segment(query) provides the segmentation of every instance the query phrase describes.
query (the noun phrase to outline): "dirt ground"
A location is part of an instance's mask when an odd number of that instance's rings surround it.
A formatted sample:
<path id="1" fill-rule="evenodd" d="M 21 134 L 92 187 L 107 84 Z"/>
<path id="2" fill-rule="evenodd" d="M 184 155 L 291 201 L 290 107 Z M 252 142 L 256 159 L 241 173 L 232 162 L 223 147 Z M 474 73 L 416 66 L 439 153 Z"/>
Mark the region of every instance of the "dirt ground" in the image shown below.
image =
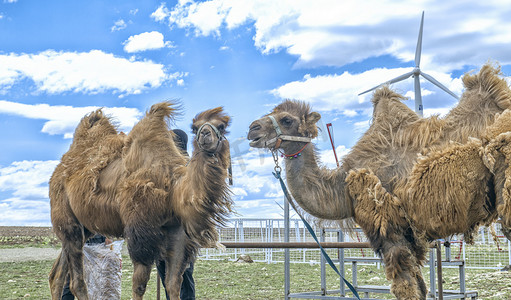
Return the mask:
<path id="1" fill-rule="evenodd" d="M 38 261 L 43 260 L 54 260 L 58 255 L 61 247 L 60 242 L 54 233 L 51 227 L 39 227 L 17 226 L 0 226 L 0 262 Z M 123 255 L 128 255 L 127 248 L 124 246 L 122 250 Z"/>
<path id="2" fill-rule="evenodd" d="M 35 243 L 44 241 L 53 243 L 58 245 L 58 241 L 51 227 L 42 227 L 20 226 L 0 226 L 0 245 L 8 245 L 12 246 L 19 245 L 26 245 L 31 243 Z"/>
<path id="3" fill-rule="evenodd" d="M 54 234 L 51 227 L 42 227 L 20 226 L 0 226 L 0 236 L 31 236 L 35 237 L 42 236 L 54 236 Z"/>
<path id="4" fill-rule="evenodd" d="M 55 259 L 60 251 L 58 241 L 53 232 L 51 227 L 39 227 L 17 226 L 0 226 L 0 246 L 4 246 L 0 250 L 0 262 L 15 262 L 22 261 L 45 260 L 51 260 Z"/>
<path id="5" fill-rule="evenodd" d="M 55 260 L 60 252 L 60 249 L 54 248 L 45 248 L 27 247 L 24 248 L 0 249 L 0 262 L 13 262 L 28 261 L 49 260 Z"/>

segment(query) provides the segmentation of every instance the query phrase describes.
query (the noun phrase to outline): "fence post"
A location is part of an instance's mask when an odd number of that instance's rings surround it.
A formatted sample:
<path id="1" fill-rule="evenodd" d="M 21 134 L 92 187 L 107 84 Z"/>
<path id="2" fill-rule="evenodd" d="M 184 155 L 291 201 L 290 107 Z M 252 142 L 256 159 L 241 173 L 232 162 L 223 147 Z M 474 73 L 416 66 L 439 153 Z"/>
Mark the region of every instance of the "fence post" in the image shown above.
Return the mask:
<path id="1" fill-rule="evenodd" d="M 339 269 L 341 273 L 342 276 L 345 277 L 345 273 L 344 252 L 344 248 L 340 248 L 339 250 L 338 248 L 339 265 Z M 344 281 L 341 277 L 340 280 L 340 296 L 343 297 L 346 295 L 345 289 L 346 287 Z M 338 232 L 338 242 L 344 242 L 345 238 L 344 231 L 340 230 Z"/>
<path id="2" fill-rule="evenodd" d="M 286 248 L 284 251 L 284 274 L 285 278 L 284 289 L 284 299 L 289 300 L 290 290 L 290 248 Z M 284 242 L 290 242 L 290 233 L 289 210 L 289 204 L 285 196 L 284 199 L 284 230 L 285 228 L 284 235 Z"/>
<path id="3" fill-rule="evenodd" d="M 326 286 L 326 265 L 325 267 L 326 261 L 323 255 L 322 256 L 320 252 L 320 259 L 321 287 L 321 293 L 324 297 L 326 294 L 327 289 Z M 320 228 L 320 242 L 325 242 L 325 234 L 326 232 L 324 228 Z"/>
<path id="4" fill-rule="evenodd" d="M 236 242 L 240 241 L 238 239 L 239 224 L 240 220 L 236 220 L 235 223 L 234 227 L 235 231 L 234 234 L 234 238 L 235 242 Z M 234 259 L 237 259 L 237 249 L 234 249 Z"/>
<path id="5" fill-rule="evenodd" d="M 510 240 L 507 240 L 508 246 L 508 264 L 511 265 L 511 244 Z"/>

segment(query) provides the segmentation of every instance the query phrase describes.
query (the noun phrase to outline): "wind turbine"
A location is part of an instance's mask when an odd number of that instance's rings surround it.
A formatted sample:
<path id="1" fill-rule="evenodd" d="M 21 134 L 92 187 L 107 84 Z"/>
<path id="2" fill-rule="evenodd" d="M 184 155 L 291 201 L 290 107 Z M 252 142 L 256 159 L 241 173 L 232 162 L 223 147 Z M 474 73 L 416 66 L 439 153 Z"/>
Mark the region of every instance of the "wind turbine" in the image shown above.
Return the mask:
<path id="1" fill-rule="evenodd" d="M 423 115 L 423 109 L 419 76 L 423 76 L 423 77 L 458 100 L 460 98 L 454 93 L 431 76 L 425 73 L 420 70 L 420 63 L 422 44 L 423 27 L 424 19 L 424 12 L 423 10 L 420 26 L 418 39 L 416 48 L 415 57 L 415 67 L 412 71 L 399 76 L 370 89 L 359 94 L 359 96 L 366 93 L 376 89 L 384 85 L 392 84 L 406 79 L 412 76 L 414 77 L 415 104 L 415 110 L 418 115 L 422 117 Z"/>

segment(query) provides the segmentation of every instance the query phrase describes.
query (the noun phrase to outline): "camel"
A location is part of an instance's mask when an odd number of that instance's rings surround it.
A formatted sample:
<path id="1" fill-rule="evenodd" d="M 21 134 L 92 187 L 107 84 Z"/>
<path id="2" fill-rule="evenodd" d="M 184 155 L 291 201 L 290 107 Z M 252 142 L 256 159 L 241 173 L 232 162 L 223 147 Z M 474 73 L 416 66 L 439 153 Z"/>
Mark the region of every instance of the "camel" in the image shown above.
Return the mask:
<path id="1" fill-rule="evenodd" d="M 310 141 L 319 134 L 315 123 L 322 117 L 306 103 L 294 100 L 286 100 L 274 108 L 270 113 L 251 123 L 247 137 L 252 147 L 269 149 L 273 152 L 281 151 L 285 159 L 286 180 L 294 200 L 307 213 L 320 219 L 337 220 L 341 226 L 351 226 L 354 221 L 364 230 L 374 251 L 384 259 L 387 280 L 392 280 L 391 291 L 398 299 L 426 299 L 427 289 L 420 270 L 425 260 L 428 241 L 460 233 L 470 242 L 479 225 L 490 223 L 496 219 L 494 177 L 487 165 L 491 160 L 488 154 L 484 160 L 485 144 L 480 140 L 494 122 L 497 115 L 511 106 L 511 91 L 500 75 L 500 69 L 486 63 L 476 75 L 466 74 L 462 78 L 465 90 L 458 104 L 443 118 L 438 117 L 420 118 L 401 101 L 405 98 L 387 87 L 376 90 L 372 99 L 374 109 L 370 127 L 342 160 L 339 168 L 331 170 L 319 165 L 317 151 Z M 496 154 L 493 158 L 502 160 L 503 153 L 488 148 L 486 152 Z M 450 179 L 456 179 L 455 184 L 450 184 Z M 505 183 L 511 187 L 511 180 Z"/>
<path id="2" fill-rule="evenodd" d="M 72 144 L 55 170 L 50 180 L 51 219 L 54 231 L 62 243 L 62 251 L 53 266 L 49 276 L 49 281 L 52 299 L 60 299 L 64 282 L 70 277 L 70 290 L 80 300 L 88 298 L 83 272 L 83 256 L 82 249 L 85 241 L 96 232 L 109 237 L 123 237 L 127 242 L 129 254 L 134 266 L 132 285 L 132 299 L 142 299 L 148 282 L 153 262 L 162 260 L 166 262 L 165 279 L 166 290 L 171 299 L 178 299 L 184 270 L 189 263 L 194 260 L 199 248 L 215 246 L 218 240 L 217 225 L 223 224 L 231 210 L 232 201 L 226 180 L 228 167 L 230 163 L 229 144 L 224 137 L 231 118 L 220 107 L 200 113 L 193 120 L 192 128 L 195 135 L 193 142 L 193 152 L 190 160 L 177 148 L 167 123 L 178 113 L 177 105 L 169 102 L 162 102 L 152 106 L 143 119 L 136 124 L 129 134 L 118 133 L 111 121 L 100 109 L 85 116 L 77 126 Z"/>

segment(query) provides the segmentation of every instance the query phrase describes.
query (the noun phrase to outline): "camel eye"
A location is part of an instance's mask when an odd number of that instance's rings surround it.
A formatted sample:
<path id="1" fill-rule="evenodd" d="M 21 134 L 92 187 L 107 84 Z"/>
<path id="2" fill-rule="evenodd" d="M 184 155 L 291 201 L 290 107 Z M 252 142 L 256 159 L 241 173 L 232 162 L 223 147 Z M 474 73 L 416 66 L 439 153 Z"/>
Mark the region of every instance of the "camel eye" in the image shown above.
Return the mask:
<path id="1" fill-rule="evenodd" d="M 293 122 L 293 119 L 287 117 L 283 117 L 285 118 L 282 118 L 280 122 L 285 126 L 289 127 Z"/>
<path id="2" fill-rule="evenodd" d="M 194 126 L 192 126 L 192 132 L 193 134 L 197 134 L 198 128 Z"/>
<path id="3" fill-rule="evenodd" d="M 225 130 L 225 125 L 223 124 L 221 124 L 217 126 L 217 128 L 220 132 L 224 132 Z"/>

